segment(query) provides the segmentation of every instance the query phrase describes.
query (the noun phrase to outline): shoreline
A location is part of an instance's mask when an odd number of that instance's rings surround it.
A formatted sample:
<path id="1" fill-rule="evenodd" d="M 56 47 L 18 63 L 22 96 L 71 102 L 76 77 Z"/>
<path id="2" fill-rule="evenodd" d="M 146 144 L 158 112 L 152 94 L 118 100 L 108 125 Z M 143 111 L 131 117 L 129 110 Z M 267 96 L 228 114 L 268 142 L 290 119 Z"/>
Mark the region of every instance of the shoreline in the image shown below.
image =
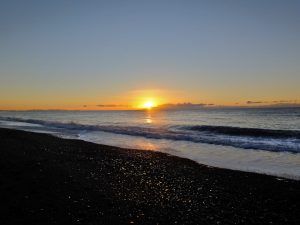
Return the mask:
<path id="1" fill-rule="evenodd" d="M 189 159 L 182 158 L 164 153 L 145 150 L 124 149 L 116 147 L 96 144 L 80 140 L 64 139 L 45 134 L 0 128 L 0 193 L 1 207 L 0 224 L 18 224 L 28 222 L 32 224 L 142 224 L 234 224 L 238 223 L 257 224 L 275 223 L 288 224 L 296 224 L 300 222 L 300 216 L 297 215 L 300 204 L 297 200 L 300 196 L 300 181 L 261 174 L 219 168 L 202 165 Z"/>
<path id="2" fill-rule="evenodd" d="M 293 167 L 287 168 L 282 168 L 280 169 L 274 168 L 269 163 L 269 166 L 264 167 L 265 163 L 255 164 L 255 157 L 253 160 L 253 153 L 258 161 L 262 159 L 268 160 L 267 157 L 271 157 L 265 154 L 290 154 L 284 157 L 289 158 L 290 156 L 296 154 L 292 152 L 277 152 L 260 150 L 250 149 L 240 149 L 236 147 L 230 146 L 223 146 L 228 148 L 225 156 L 230 155 L 234 155 L 235 158 L 238 153 L 242 159 L 252 158 L 252 162 L 242 161 L 238 164 L 230 163 L 225 164 L 220 161 L 214 162 L 214 157 L 208 157 L 213 160 L 204 160 L 200 157 L 198 158 L 192 155 L 192 157 L 188 154 L 179 151 L 181 154 L 166 151 L 158 149 L 153 150 L 149 149 L 145 149 L 137 147 L 131 147 L 127 145 L 127 147 L 122 147 L 120 143 L 110 144 L 112 143 L 103 143 L 86 139 L 79 136 L 75 137 L 67 137 L 62 134 L 58 134 L 55 132 L 38 130 L 38 131 L 14 128 L 12 127 L 0 127 L 0 128 L 16 130 L 41 134 L 47 134 L 56 137 L 64 139 L 79 140 L 86 142 L 100 145 L 104 145 L 112 148 L 131 149 L 142 151 L 160 152 L 181 158 L 188 159 L 201 165 L 221 169 L 225 169 L 237 171 L 247 172 L 266 175 L 276 177 L 280 179 L 287 179 L 300 181 L 300 173 L 295 171 Z M 285 164 L 290 163 L 299 165 L 300 155 L 298 153 L 298 157 L 292 161 L 283 160 L 277 160 L 277 165 Z M 201 143 L 203 145 L 207 145 L 207 147 L 201 147 L 207 150 L 209 147 L 209 152 L 214 154 L 215 149 L 220 147 L 220 145 L 212 145 L 216 147 L 211 148 L 209 145 L 212 144 Z M 204 153 L 204 158 L 207 158 L 207 153 L 203 151 L 200 155 Z M 298 172 L 298 166 L 296 169 Z M 275 165 L 275 161 L 273 164 Z"/>

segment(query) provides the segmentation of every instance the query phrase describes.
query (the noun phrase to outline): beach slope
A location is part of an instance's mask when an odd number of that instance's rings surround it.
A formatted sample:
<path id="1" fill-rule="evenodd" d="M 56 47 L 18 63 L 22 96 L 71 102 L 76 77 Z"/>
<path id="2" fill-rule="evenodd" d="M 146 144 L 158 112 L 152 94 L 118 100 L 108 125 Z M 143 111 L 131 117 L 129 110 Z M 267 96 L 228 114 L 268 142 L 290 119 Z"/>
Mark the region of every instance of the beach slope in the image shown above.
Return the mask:
<path id="1" fill-rule="evenodd" d="M 188 160 L 158 152 L 124 149 L 90 143 L 78 140 L 61 139 L 50 135 L 5 129 L 0 129 L 0 224 L 95 224 L 271 224 L 300 224 L 299 210 L 300 206 L 300 182 L 296 181 L 258 174 L 207 167 Z"/>

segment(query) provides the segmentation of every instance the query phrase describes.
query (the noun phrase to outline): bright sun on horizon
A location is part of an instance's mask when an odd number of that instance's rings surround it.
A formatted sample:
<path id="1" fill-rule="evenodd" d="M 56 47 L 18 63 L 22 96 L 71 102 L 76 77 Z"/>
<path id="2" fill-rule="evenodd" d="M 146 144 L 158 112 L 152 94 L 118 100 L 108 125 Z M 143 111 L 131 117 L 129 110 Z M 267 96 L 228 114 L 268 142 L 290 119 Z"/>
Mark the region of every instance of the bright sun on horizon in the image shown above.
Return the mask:
<path id="1" fill-rule="evenodd" d="M 150 108 L 156 107 L 156 103 L 154 101 L 148 100 L 150 101 L 146 101 L 143 105 L 143 107 L 147 109 L 152 109 Z"/>

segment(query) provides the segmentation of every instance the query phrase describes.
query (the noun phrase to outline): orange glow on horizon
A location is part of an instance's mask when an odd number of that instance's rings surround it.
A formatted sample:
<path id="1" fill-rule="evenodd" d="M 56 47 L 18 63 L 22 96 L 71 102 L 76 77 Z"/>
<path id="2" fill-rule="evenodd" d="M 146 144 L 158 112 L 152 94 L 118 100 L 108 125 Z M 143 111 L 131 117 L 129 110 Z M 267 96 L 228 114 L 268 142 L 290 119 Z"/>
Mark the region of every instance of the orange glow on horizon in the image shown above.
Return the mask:
<path id="1" fill-rule="evenodd" d="M 269 106 L 277 104 L 287 105 L 300 105 L 300 99 L 293 99 L 289 96 L 285 98 L 283 97 L 255 98 L 241 97 L 237 98 L 233 102 L 234 97 L 223 95 L 211 95 L 207 92 L 188 93 L 181 91 L 165 88 L 161 89 L 141 89 L 129 91 L 125 91 L 121 93 L 113 95 L 103 94 L 97 92 L 79 96 L 74 95 L 70 95 L 66 92 L 58 92 L 51 95 L 39 95 L 31 91 L 28 96 L 22 95 L 15 90 L 14 95 L 11 95 L 3 100 L 0 97 L 0 110 L 67 110 L 97 111 L 106 110 L 146 110 L 150 111 L 155 109 L 159 110 L 161 105 L 168 104 L 181 104 L 185 103 L 196 104 L 207 104 L 207 107 L 254 107 Z M 148 120 L 149 124 L 152 120 Z M 3 93 L 1 96 L 5 96 Z"/>
<path id="2" fill-rule="evenodd" d="M 150 100 L 146 101 L 143 105 L 144 108 L 149 109 L 150 109 L 157 106 L 157 105 L 154 101 Z"/>

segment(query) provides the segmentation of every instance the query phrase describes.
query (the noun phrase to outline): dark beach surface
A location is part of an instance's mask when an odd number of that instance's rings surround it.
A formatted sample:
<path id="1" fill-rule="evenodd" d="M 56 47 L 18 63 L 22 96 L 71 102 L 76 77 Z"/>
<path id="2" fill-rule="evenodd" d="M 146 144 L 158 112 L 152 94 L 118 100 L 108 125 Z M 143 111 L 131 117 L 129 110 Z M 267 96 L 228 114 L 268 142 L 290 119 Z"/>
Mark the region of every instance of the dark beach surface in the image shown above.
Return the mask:
<path id="1" fill-rule="evenodd" d="M 284 179 L 258 174 L 207 167 L 189 160 L 157 152 L 133 150 L 95 144 L 77 140 L 60 139 L 51 135 L 4 129 L 0 129 L 0 224 L 98 224 L 300 224 L 300 181 Z"/>

